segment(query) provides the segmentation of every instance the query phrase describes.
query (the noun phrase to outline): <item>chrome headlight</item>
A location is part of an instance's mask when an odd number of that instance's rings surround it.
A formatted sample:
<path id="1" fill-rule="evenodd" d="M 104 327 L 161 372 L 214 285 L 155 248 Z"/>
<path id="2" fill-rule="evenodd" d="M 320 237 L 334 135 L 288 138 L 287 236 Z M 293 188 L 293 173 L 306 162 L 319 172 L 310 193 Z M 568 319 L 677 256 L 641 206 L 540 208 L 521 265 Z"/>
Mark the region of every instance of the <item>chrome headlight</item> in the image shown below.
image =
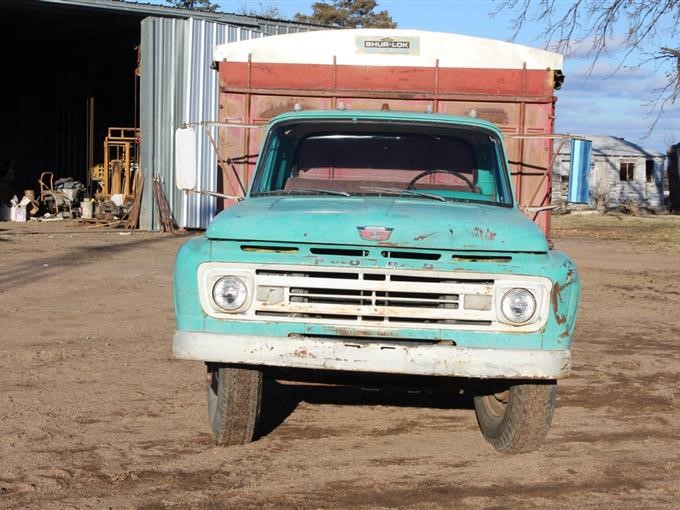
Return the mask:
<path id="1" fill-rule="evenodd" d="M 216 281 L 212 290 L 212 296 L 216 305 L 227 312 L 235 312 L 242 308 L 246 302 L 248 297 L 248 289 L 246 284 L 241 278 L 234 276 L 224 276 Z"/>
<path id="2" fill-rule="evenodd" d="M 529 290 L 521 288 L 514 288 L 506 291 L 501 300 L 501 311 L 505 319 L 514 324 L 520 324 L 528 322 L 534 315 L 536 311 L 536 298 Z"/>

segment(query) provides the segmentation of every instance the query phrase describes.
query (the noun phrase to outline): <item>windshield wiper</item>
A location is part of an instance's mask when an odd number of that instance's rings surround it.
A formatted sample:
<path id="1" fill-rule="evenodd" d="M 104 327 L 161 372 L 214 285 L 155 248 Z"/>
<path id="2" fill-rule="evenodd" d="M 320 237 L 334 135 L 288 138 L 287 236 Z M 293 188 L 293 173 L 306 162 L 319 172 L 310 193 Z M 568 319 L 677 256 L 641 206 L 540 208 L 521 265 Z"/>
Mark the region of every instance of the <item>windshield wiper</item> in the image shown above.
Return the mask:
<path id="1" fill-rule="evenodd" d="M 310 192 L 330 194 L 331 195 L 335 195 L 339 196 L 350 197 L 351 195 L 350 193 L 343 191 L 336 190 L 316 189 L 299 189 L 294 190 L 290 190 L 293 191 Z"/>
<path id="2" fill-rule="evenodd" d="M 362 190 L 372 191 L 380 193 L 386 193 L 400 195 L 412 196 L 416 196 L 446 202 L 446 200 L 444 197 L 437 195 L 420 192 L 421 191 L 384 187 L 386 188 L 378 187 L 361 187 Z"/>
<path id="3" fill-rule="evenodd" d="M 338 196 L 349 197 L 353 196 L 349 193 L 344 191 L 333 190 L 319 189 L 304 188 L 302 189 L 280 190 L 274 190 L 265 192 L 261 192 L 254 194 L 254 196 L 271 195 L 290 195 L 298 193 L 316 193 L 333 195 Z"/>

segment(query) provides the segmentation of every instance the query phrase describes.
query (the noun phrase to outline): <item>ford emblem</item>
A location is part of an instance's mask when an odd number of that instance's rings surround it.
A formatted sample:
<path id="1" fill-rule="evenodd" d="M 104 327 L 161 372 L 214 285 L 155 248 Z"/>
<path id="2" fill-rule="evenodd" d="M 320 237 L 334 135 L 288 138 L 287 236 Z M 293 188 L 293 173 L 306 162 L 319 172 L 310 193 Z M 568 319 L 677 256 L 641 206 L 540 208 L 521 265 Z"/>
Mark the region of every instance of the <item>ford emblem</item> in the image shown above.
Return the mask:
<path id="1" fill-rule="evenodd" d="M 369 241 L 388 241 L 394 229 L 380 226 L 359 226 L 357 228 L 362 239 Z"/>

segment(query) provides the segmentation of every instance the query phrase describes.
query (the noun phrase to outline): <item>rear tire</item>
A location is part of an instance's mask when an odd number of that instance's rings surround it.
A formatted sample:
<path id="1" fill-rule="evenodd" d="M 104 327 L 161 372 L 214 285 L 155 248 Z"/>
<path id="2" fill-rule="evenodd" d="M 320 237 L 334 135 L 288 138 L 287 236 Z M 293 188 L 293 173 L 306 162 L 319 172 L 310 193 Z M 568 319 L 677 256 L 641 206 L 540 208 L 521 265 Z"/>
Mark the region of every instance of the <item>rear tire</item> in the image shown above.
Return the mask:
<path id="1" fill-rule="evenodd" d="M 475 396 L 474 401 L 476 414 L 480 429 L 485 439 L 493 445 L 499 452 L 510 453 L 516 453 L 532 451 L 538 449 L 542 444 L 550 428 L 555 405 L 556 385 L 554 381 L 543 383 L 515 384 L 508 386 L 497 393 Z"/>
<path id="2" fill-rule="evenodd" d="M 209 421 L 216 443 L 224 445 L 241 445 L 252 441 L 256 431 L 260 414 L 263 376 L 261 371 L 256 369 L 231 367 L 220 364 L 208 363 L 207 397 Z"/>

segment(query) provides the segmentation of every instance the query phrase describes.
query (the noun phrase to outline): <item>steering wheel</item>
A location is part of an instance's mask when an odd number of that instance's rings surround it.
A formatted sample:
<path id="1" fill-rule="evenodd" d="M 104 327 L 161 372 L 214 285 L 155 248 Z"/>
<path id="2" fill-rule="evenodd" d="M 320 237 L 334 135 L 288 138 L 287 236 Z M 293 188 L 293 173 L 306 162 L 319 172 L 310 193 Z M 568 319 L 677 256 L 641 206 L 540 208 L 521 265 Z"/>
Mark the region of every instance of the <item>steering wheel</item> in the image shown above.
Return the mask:
<path id="1" fill-rule="evenodd" d="M 453 170 L 441 169 L 434 169 L 430 170 L 426 170 L 420 173 L 413 178 L 408 184 L 407 189 L 415 189 L 414 184 L 419 180 L 428 175 L 440 173 L 445 173 L 453 175 L 459 178 L 469 187 L 472 192 L 477 193 L 479 192 L 479 188 L 467 177 L 461 173 L 457 171 Z"/>

